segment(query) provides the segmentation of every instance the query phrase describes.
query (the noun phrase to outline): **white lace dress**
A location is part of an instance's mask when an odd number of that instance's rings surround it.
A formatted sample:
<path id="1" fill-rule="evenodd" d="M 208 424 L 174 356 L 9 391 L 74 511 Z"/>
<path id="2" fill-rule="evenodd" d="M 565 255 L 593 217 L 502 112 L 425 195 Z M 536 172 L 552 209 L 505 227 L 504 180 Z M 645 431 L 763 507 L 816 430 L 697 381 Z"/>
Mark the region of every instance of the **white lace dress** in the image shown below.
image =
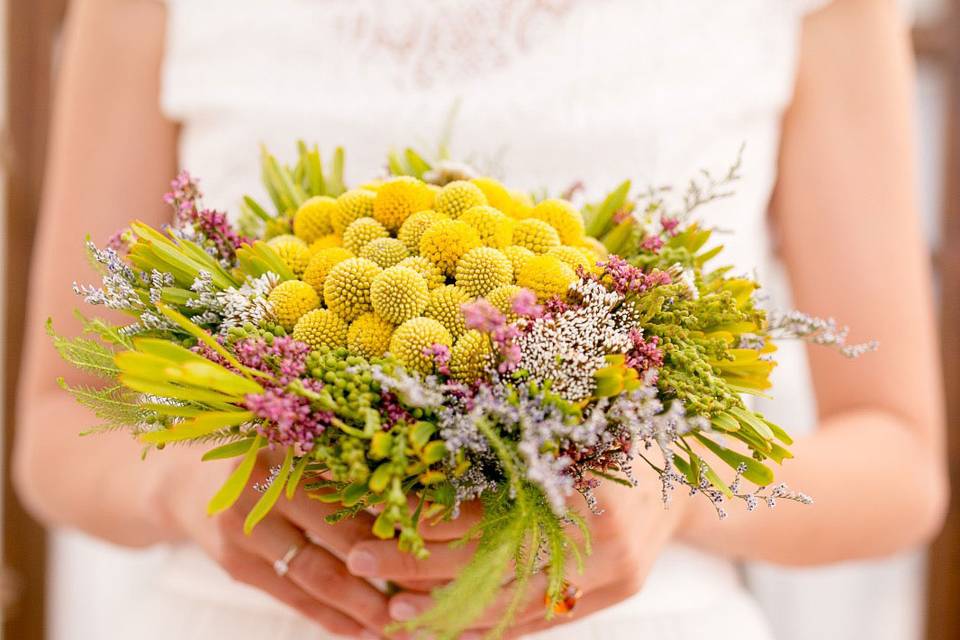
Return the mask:
<path id="1" fill-rule="evenodd" d="M 737 232 L 723 240 L 739 269 L 750 270 L 766 261 L 769 244 L 764 215 L 775 177 L 780 119 L 791 97 L 801 16 L 810 5 L 793 0 L 433 0 L 169 0 L 168 50 L 163 75 L 163 109 L 182 125 L 180 164 L 201 178 L 207 204 L 235 211 L 241 195 L 258 191 L 258 143 L 289 157 L 298 138 L 347 149 L 348 179 L 362 180 L 380 172 L 387 149 L 411 145 L 430 150 L 438 141 L 455 108 L 452 153 L 525 188 L 558 190 L 580 180 L 594 196 L 629 176 L 638 185 L 682 184 L 703 168 L 724 172 L 744 144 L 742 175 L 735 197 L 712 205 L 710 222 Z M 321 630 L 257 591 L 234 583 L 195 548 L 159 550 L 119 578 L 102 580 L 87 606 L 110 602 L 108 613 L 86 616 L 97 629 L 76 638 L 277 640 L 326 637 Z M 670 547 L 660 556 L 642 593 L 616 606 L 542 636 L 548 638 L 767 640 L 772 636 L 732 564 L 688 548 Z M 101 551 L 100 571 L 110 571 L 113 553 Z"/>

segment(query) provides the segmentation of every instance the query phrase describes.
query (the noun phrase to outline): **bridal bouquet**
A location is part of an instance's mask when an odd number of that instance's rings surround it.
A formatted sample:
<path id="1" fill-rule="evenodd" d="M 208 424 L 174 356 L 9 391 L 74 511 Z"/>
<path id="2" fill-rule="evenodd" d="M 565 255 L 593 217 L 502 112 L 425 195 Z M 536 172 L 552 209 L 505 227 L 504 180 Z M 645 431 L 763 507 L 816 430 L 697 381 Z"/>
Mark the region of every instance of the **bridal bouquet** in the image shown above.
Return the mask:
<path id="1" fill-rule="evenodd" d="M 129 325 L 83 318 L 89 337 L 67 339 L 49 330 L 61 355 L 72 364 L 107 380 L 102 388 L 62 385 L 105 422 L 93 431 L 123 427 L 150 449 L 183 443 L 211 446 L 202 459 L 238 458 L 234 472 L 208 505 L 211 515 L 230 507 L 249 484 L 257 453 L 267 447 L 282 457 L 245 522 L 249 531 L 280 501 L 302 491 L 319 501 L 340 505 L 330 524 L 366 510 L 377 514 L 372 533 L 423 559 L 427 554 L 418 527 L 423 521 L 457 517 L 463 501 L 482 500 L 484 516 L 467 537 L 479 539 L 475 556 L 457 580 L 437 591 L 435 608 L 406 625 L 439 637 L 455 637 L 490 604 L 511 571 L 516 606 L 532 574 L 546 571 L 548 616 L 574 606 L 565 578 L 589 550 L 587 529 L 571 498 L 580 493 L 588 510 L 600 511 L 594 491 L 602 482 L 636 485 L 635 466 L 658 476 L 665 502 L 677 485 L 706 497 L 722 515 L 727 499 L 743 500 L 747 509 L 782 498 L 808 503 L 811 499 L 774 482 L 773 466 L 790 457 L 788 434 L 745 404 L 744 395 L 761 395 L 770 385 L 775 338 L 801 337 L 857 355 L 872 345 L 845 347 L 842 328 L 795 313 L 773 317 L 757 305 L 755 280 L 733 274 L 729 267 L 707 267 L 720 254 L 709 229 L 691 221 L 690 211 L 722 193 L 735 174 L 693 182 L 675 211 L 656 190 L 632 198 L 630 182 L 581 211 L 564 198 L 537 199 L 451 162 L 430 164 L 412 151 L 390 156 L 387 176 L 348 190 L 342 180 L 342 150 L 325 173 L 318 150 L 301 145 L 298 163 L 290 168 L 264 153 L 264 181 L 274 209 L 245 197 L 239 229 L 223 213 L 203 208 L 197 183 L 184 172 L 165 199 L 173 206 L 173 223 L 159 230 L 135 221 L 102 249 L 87 241 L 91 261 L 103 274 L 102 286 L 74 285 L 86 302 L 129 314 Z M 510 624 L 511 608 L 493 636 Z"/>

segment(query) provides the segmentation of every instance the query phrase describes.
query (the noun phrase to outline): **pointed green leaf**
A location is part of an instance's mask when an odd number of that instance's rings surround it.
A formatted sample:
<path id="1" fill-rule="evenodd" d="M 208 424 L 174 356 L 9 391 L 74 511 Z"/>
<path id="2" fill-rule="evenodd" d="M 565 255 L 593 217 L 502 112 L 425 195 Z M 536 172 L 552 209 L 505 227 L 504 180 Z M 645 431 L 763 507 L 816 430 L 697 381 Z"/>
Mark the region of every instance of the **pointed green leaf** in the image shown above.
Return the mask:
<path id="1" fill-rule="evenodd" d="M 271 510 L 279 498 L 289 475 L 293 458 L 293 447 L 288 447 L 285 457 L 278 474 L 247 516 L 243 528 L 245 534 L 249 535 L 253 529 Z"/>
<path id="2" fill-rule="evenodd" d="M 263 438 L 259 435 L 254 438 L 243 460 L 228 478 L 221 488 L 208 504 L 208 515 L 214 515 L 227 509 L 233 505 L 241 495 L 249 480 L 256 462 L 258 452 Z"/>

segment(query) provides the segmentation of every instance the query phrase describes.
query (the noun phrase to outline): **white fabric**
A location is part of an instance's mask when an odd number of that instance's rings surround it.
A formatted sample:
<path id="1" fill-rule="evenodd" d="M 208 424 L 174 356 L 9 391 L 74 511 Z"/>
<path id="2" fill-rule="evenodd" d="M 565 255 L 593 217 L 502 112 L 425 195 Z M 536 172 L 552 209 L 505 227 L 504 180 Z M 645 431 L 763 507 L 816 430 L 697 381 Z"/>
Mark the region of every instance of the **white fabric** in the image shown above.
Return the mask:
<path id="1" fill-rule="evenodd" d="M 427 149 L 435 145 L 454 105 L 459 105 L 452 137 L 453 155 L 507 178 L 514 187 L 559 189 L 581 180 L 595 197 L 628 176 L 639 186 L 671 184 L 681 187 L 702 168 L 722 174 L 746 144 L 736 196 L 711 205 L 709 222 L 737 233 L 723 239 L 737 268 L 747 272 L 765 261 L 769 247 L 764 215 L 775 176 L 780 117 L 791 96 L 801 15 L 810 3 L 763 0 L 613 0 L 583 1 L 545 0 L 387 1 L 365 0 L 171 0 L 169 4 L 168 47 L 162 101 L 167 115 L 183 123 L 180 164 L 201 178 L 207 205 L 234 211 L 243 193 L 258 195 L 258 142 L 289 159 L 296 138 L 319 141 L 328 153 L 336 144 L 347 148 L 348 179 L 359 182 L 380 172 L 387 149 L 411 145 Z M 176 549 L 143 571 L 114 606 L 122 621 L 98 638 L 277 639 L 324 636 L 317 629 L 259 592 L 234 583 L 197 550 Z M 546 638 L 770 639 L 768 628 L 730 563 L 676 546 L 662 554 L 640 595 L 577 623 L 545 634 Z"/>

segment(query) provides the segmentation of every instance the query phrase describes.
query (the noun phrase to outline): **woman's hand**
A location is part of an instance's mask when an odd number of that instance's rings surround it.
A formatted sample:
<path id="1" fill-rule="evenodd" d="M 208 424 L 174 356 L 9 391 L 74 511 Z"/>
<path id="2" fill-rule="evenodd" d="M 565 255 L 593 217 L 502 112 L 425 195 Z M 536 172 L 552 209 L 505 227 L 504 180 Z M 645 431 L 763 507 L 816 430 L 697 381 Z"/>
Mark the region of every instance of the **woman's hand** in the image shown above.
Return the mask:
<path id="1" fill-rule="evenodd" d="M 261 494 L 249 488 L 232 508 L 214 517 L 206 516 L 206 501 L 215 493 L 231 469 L 227 465 L 195 461 L 188 467 L 183 466 L 167 478 L 161 499 L 174 527 L 196 542 L 234 579 L 262 590 L 338 636 L 369 638 L 382 638 L 384 627 L 391 622 L 387 597 L 364 579 L 350 574 L 342 561 L 352 546 L 371 537 L 372 518 L 364 513 L 331 526 L 323 520 L 335 508 L 310 499 L 300 490 L 291 501 L 282 496 L 270 514 L 247 535 L 243 531 L 243 521 Z M 252 477 L 261 481 L 269 475 L 270 456 L 262 455 Z M 273 565 L 294 548 L 298 550 L 289 561 L 286 576 L 278 575 Z"/>
<path id="2" fill-rule="evenodd" d="M 678 495 L 669 509 L 664 509 L 659 488 L 631 488 L 607 483 L 596 492 L 604 513 L 586 517 L 591 532 L 593 552 L 586 560 L 584 574 L 567 576 L 571 583 L 582 590 L 582 596 L 571 616 L 558 616 L 546 621 L 544 599 L 546 580 L 545 575 L 536 575 L 529 585 L 525 604 L 520 607 L 508 637 L 515 637 L 580 619 L 586 614 L 612 606 L 638 592 L 659 552 L 672 535 L 685 510 L 686 496 Z M 409 620 L 432 606 L 432 598 L 421 590 L 453 580 L 473 555 L 473 546 L 452 549 L 449 542 L 462 536 L 479 516 L 475 505 L 456 521 L 421 527 L 431 554 L 427 560 L 421 561 L 397 550 L 395 541 L 361 540 L 354 544 L 347 557 L 347 566 L 355 576 L 392 580 L 406 588 L 389 600 L 389 612 L 396 621 Z M 478 637 L 498 623 L 512 594 L 508 583 L 495 603 L 463 638 Z"/>

